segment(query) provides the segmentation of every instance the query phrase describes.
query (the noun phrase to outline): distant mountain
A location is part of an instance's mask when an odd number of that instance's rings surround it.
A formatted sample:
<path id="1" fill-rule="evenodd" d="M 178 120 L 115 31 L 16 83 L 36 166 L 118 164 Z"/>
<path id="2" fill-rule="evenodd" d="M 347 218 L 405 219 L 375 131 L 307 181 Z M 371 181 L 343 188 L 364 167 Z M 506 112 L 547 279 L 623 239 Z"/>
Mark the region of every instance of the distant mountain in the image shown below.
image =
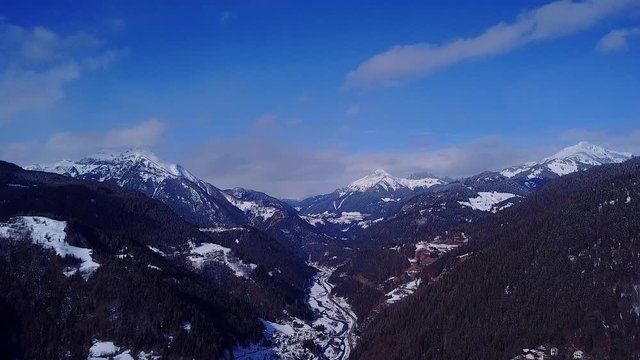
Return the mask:
<path id="1" fill-rule="evenodd" d="M 360 231 L 350 245 L 358 250 L 346 256 L 347 265 L 336 271 L 332 279 L 338 292 L 349 298 L 352 305 L 365 316 L 383 299 L 384 291 L 389 291 L 387 279 L 405 273 L 407 269 L 396 264 L 414 256 L 414 248 L 426 248 L 426 261 L 430 261 L 431 257 L 462 245 L 468 240 L 465 234 L 450 230 L 464 224 L 480 222 L 524 201 L 548 182 L 562 176 L 549 170 L 539 171 L 547 166 L 555 170 L 562 164 L 575 164 L 571 169 L 588 169 L 605 162 L 619 162 L 631 155 L 606 150 L 583 142 L 565 149 L 537 163 L 531 163 L 518 167 L 521 171 L 517 174 L 507 171 L 499 172 L 485 172 L 463 179 L 453 180 L 444 185 L 432 187 L 409 198 L 381 220 Z M 370 268 L 371 264 L 386 264 L 384 272 Z M 401 253 L 387 250 L 401 247 L 405 253 Z M 329 255 L 341 257 L 338 252 Z M 396 272 L 391 271 L 395 266 Z"/>
<path id="2" fill-rule="evenodd" d="M 394 242 L 416 241 L 424 236 L 425 232 L 436 231 L 452 224 L 472 221 L 476 218 L 485 214 L 498 212 L 521 201 L 549 181 L 572 172 L 582 171 L 602 164 L 619 163 L 631 158 L 631 154 L 612 151 L 586 142 L 580 142 L 538 162 L 533 162 L 505 169 L 500 172 L 486 172 L 430 189 L 414 196 L 402 204 L 393 215 L 387 216 L 384 220 L 374 224 L 367 230 L 360 240 L 377 239 Z"/>
<path id="3" fill-rule="evenodd" d="M 190 222 L 201 227 L 230 227 L 239 226 L 247 222 L 245 214 L 229 202 L 221 190 L 197 178 L 181 166 L 162 162 L 154 154 L 143 151 L 128 150 L 120 153 L 102 153 L 75 161 L 66 160 L 47 165 L 32 165 L 26 169 L 56 173 L 82 179 L 111 183 L 125 188 L 141 192 L 149 197 L 157 199 L 165 203 L 175 212 Z"/>
<path id="4" fill-rule="evenodd" d="M 414 176 L 409 179 L 396 177 L 379 168 L 375 172 L 329 194 L 314 196 L 293 204 L 309 223 L 337 236 L 341 236 L 365 228 L 376 222 L 381 220 L 395 209 L 401 201 L 437 185 L 443 185 L 443 181 L 437 178 L 429 177 L 418 178 Z"/>
<path id="5" fill-rule="evenodd" d="M 515 180 L 530 188 L 534 188 L 539 186 L 551 179 L 571 173 L 585 170 L 594 166 L 612 163 L 620 163 L 629 159 L 634 155 L 627 153 L 612 151 L 590 143 L 583 141 L 571 146 L 563 149 L 557 153 L 538 162 L 532 162 L 502 170 L 500 173 L 505 176 Z"/>
<path id="6" fill-rule="evenodd" d="M 129 150 L 119 153 L 102 153 L 74 161 L 65 160 L 54 164 L 29 166 L 28 169 L 56 173 L 80 179 L 104 182 L 140 192 L 164 203 L 184 219 L 199 227 L 219 232 L 225 229 L 232 229 L 248 225 L 264 231 L 303 258 L 307 258 L 308 252 L 316 253 L 313 249 L 322 246 L 327 239 L 319 230 L 300 218 L 297 211 L 282 201 L 259 192 L 239 188 L 223 191 L 196 177 L 180 165 L 165 163 L 152 153 L 138 150 Z"/>
<path id="7" fill-rule="evenodd" d="M 318 252 L 313 250 L 320 248 L 320 253 L 330 239 L 317 228 L 301 218 L 296 210 L 284 201 L 270 196 L 264 193 L 239 187 L 223 191 L 228 201 L 245 213 L 251 225 L 263 231 L 284 243 L 294 251 L 299 253 L 314 254 Z"/>

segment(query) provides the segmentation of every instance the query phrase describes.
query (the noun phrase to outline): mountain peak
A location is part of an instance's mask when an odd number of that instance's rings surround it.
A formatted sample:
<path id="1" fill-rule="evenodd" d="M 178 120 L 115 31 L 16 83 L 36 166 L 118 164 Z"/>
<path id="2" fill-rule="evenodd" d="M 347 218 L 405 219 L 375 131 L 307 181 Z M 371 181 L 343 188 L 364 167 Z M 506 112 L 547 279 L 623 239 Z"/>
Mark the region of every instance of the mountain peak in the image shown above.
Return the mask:
<path id="1" fill-rule="evenodd" d="M 346 187 L 347 190 L 354 191 L 358 191 L 363 192 L 379 185 L 386 189 L 390 187 L 394 190 L 400 186 L 396 178 L 385 171 L 381 169 L 376 169 L 373 173 L 368 175 L 353 182 Z"/>
<path id="2" fill-rule="evenodd" d="M 389 173 L 382 169 L 376 169 L 373 174 L 374 175 L 381 176 L 385 176 L 392 177 Z"/>
<path id="3" fill-rule="evenodd" d="M 153 178 L 155 182 L 167 177 L 180 177 L 185 178 L 193 182 L 197 182 L 197 178 L 181 166 L 173 163 L 167 163 L 163 161 L 151 151 L 143 149 L 128 149 L 120 152 L 113 152 L 103 151 L 76 161 L 68 160 L 63 160 L 57 163 L 42 165 L 34 165 L 27 167 L 27 169 L 44 171 L 65 174 L 69 174 L 82 175 L 90 173 L 96 173 L 100 169 L 104 179 L 112 177 L 121 177 L 126 171 L 133 170 L 144 175 L 145 178 Z"/>
<path id="4" fill-rule="evenodd" d="M 612 163 L 619 163 L 627 160 L 633 157 L 632 153 L 612 151 L 586 141 L 580 141 L 577 144 L 564 148 L 555 154 L 544 159 L 540 162 L 532 162 L 504 169 L 501 174 L 510 178 L 516 176 L 522 177 L 525 176 L 529 179 L 538 178 L 545 172 L 554 174 L 560 176 L 588 168 L 589 167 Z"/>
<path id="5" fill-rule="evenodd" d="M 576 144 L 565 148 L 553 155 L 544 159 L 543 162 L 547 162 L 555 160 L 566 159 L 570 159 L 591 165 L 600 165 L 606 163 L 615 163 L 625 161 L 633 156 L 629 153 L 612 151 L 586 141 L 581 141 Z"/>
<path id="6" fill-rule="evenodd" d="M 408 179 L 395 177 L 382 169 L 376 169 L 373 173 L 355 181 L 348 185 L 344 190 L 356 192 L 363 192 L 376 187 L 380 187 L 387 191 L 394 191 L 403 188 L 407 188 L 414 191 L 417 188 L 427 188 L 438 184 L 442 184 L 441 180 L 434 178 L 427 177 L 418 179 Z"/>

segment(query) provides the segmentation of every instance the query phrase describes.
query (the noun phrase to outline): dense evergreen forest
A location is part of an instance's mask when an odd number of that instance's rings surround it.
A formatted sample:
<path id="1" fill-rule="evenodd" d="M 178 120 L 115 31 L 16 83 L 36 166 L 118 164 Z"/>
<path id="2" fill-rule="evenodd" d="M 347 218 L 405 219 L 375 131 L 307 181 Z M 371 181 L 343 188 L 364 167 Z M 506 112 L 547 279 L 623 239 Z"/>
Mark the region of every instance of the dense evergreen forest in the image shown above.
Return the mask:
<path id="1" fill-rule="evenodd" d="M 138 193 L 101 183 L 77 180 L 52 174 L 25 171 L 12 164 L 0 162 L 0 223 L 20 215 L 37 215 L 67 221 L 67 241 L 74 245 L 91 248 L 100 268 L 85 281 L 79 274 L 69 277 L 62 274 L 71 259 L 61 258 L 51 251 L 25 241 L 0 241 L 0 312 L 3 320 L 0 326 L 0 358 L 49 359 L 85 357 L 93 338 L 108 340 L 133 350 L 159 349 L 165 357 L 218 358 L 235 345 L 260 340 L 263 328 L 257 317 L 276 319 L 285 307 L 302 317 L 310 317 L 303 303 L 306 282 L 312 272 L 300 259 L 270 237 L 257 235 L 250 228 L 234 236 L 222 234 L 205 234 L 176 215 L 162 203 Z M 250 280 L 235 276 L 224 266 L 213 264 L 197 275 L 187 267 L 183 257 L 164 257 L 149 249 L 155 247 L 168 254 L 186 252 L 190 243 L 214 242 L 234 248 L 234 253 L 244 261 L 258 264 Z M 189 336 L 183 327 L 189 323 Z"/>
<path id="2" fill-rule="evenodd" d="M 472 239 L 469 244 L 440 260 L 451 266 L 442 266 L 443 274 L 429 285 L 421 287 L 415 295 L 384 310 L 366 329 L 353 359 L 505 359 L 517 355 L 521 349 L 547 343 L 560 344 L 578 344 L 590 353 L 617 359 L 640 357 L 640 321 L 637 310 L 640 300 L 637 290 L 640 279 L 640 160 L 634 159 L 619 165 L 604 165 L 555 180 L 520 204 L 499 214 L 462 226 Z M 472 253 L 470 259 L 462 263 L 451 260 L 464 253 Z"/>

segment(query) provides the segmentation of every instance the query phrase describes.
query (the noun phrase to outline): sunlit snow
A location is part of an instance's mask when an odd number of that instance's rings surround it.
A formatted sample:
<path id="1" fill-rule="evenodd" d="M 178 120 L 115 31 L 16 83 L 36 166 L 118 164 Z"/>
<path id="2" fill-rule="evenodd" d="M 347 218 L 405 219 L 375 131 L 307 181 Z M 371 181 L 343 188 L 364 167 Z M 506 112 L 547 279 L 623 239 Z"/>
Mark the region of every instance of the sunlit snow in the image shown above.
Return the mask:
<path id="1" fill-rule="evenodd" d="M 77 267 L 69 267 L 63 272 L 67 277 L 75 274 L 79 270 L 83 277 L 88 278 L 100 265 L 92 259 L 92 250 L 71 245 L 65 241 L 67 223 L 45 217 L 33 216 L 22 216 L 13 218 L 8 223 L 0 223 L 0 237 L 16 239 L 29 235 L 32 242 L 48 249 L 53 249 L 57 255 L 63 258 L 69 256 L 79 259 L 81 264 Z"/>
<path id="2" fill-rule="evenodd" d="M 477 197 L 471 198 L 467 201 L 459 201 L 458 203 L 464 206 L 470 207 L 475 210 L 484 211 L 491 211 L 495 205 L 503 201 L 507 200 L 516 196 L 516 195 L 509 193 L 504 193 L 493 191 L 495 192 L 479 192 Z"/>
<path id="3" fill-rule="evenodd" d="M 190 254 L 188 257 L 195 269 L 200 269 L 208 262 L 212 261 L 224 264 L 232 270 L 235 276 L 249 278 L 253 270 L 257 268 L 257 265 L 249 263 L 245 263 L 241 260 L 231 254 L 231 249 L 222 246 L 214 243 L 203 243 L 197 246 L 191 244 Z"/>
<path id="4" fill-rule="evenodd" d="M 421 282 L 420 278 L 414 280 L 407 283 L 401 285 L 395 289 L 384 295 L 389 298 L 386 301 L 387 304 L 392 304 L 397 302 L 409 295 L 413 294 L 418 288 Z"/>

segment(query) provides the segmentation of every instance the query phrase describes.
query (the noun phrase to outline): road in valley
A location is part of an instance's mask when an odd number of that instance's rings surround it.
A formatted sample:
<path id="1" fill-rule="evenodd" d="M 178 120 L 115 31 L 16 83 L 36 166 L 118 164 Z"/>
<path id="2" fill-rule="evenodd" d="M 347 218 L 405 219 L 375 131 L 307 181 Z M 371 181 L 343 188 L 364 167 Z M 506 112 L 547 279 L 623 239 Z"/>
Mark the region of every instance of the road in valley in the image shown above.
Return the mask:
<path id="1" fill-rule="evenodd" d="M 347 360 L 354 346 L 354 333 L 356 326 L 356 317 L 343 300 L 334 296 L 331 292 L 333 285 L 328 280 L 333 270 L 319 267 L 320 271 L 314 279 L 314 283 L 310 290 L 309 297 L 309 303 L 312 308 L 318 312 L 321 317 L 313 323 L 316 324 L 321 324 L 330 329 L 332 333 L 328 342 L 322 346 L 322 358 L 329 360 Z"/>

